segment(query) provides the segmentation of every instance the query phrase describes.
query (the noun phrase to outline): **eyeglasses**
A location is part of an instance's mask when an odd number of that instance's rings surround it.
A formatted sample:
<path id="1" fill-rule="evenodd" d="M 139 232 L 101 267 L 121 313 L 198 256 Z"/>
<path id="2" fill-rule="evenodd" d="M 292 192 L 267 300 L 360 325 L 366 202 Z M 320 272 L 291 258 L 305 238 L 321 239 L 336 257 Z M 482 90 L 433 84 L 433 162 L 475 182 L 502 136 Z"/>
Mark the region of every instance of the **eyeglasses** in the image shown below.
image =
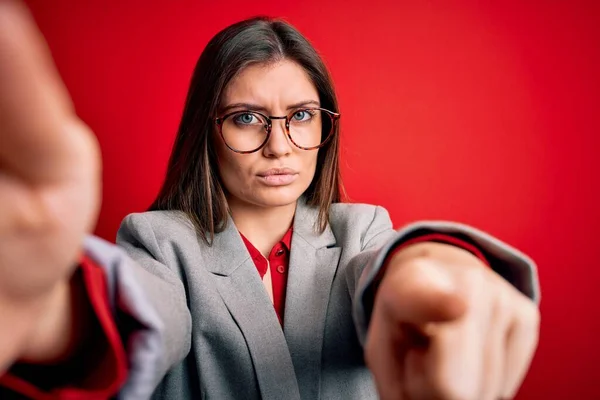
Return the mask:
<path id="1" fill-rule="evenodd" d="M 259 112 L 246 110 L 233 112 L 214 119 L 220 134 L 228 148 L 237 153 L 246 154 L 256 152 L 265 146 L 270 137 L 272 129 L 272 120 L 285 120 L 286 133 L 291 142 L 297 147 L 304 150 L 310 150 L 317 149 L 325 145 L 332 136 L 336 122 L 340 118 L 340 114 L 321 108 L 314 107 L 312 108 L 301 108 L 293 110 L 286 116 L 268 116 Z"/>

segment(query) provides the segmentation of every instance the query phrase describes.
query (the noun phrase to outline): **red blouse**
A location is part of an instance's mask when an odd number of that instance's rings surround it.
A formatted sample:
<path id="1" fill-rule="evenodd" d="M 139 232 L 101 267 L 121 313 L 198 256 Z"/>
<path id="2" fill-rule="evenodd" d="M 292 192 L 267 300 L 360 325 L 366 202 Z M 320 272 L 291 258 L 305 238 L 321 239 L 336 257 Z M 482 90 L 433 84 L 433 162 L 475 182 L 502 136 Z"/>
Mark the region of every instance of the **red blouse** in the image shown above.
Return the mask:
<path id="1" fill-rule="evenodd" d="M 285 305 L 285 289 L 287 285 L 287 281 L 289 266 L 289 257 L 291 246 L 292 228 L 290 228 L 283 237 L 271 250 L 267 259 L 240 233 L 241 236 L 255 264 L 261 279 L 264 280 L 267 270 L 270 270 L 272 286 L 273 300 L 274 307 L 280 322 L 283 326 L 283 317 Z"/>

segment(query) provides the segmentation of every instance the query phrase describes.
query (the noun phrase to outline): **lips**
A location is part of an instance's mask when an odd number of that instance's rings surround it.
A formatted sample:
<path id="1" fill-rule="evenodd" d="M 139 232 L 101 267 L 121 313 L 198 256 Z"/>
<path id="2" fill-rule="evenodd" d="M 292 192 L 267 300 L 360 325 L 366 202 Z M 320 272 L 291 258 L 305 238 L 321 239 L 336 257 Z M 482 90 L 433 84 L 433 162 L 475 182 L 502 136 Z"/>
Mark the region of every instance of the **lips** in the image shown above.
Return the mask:
<path id="1" fill-rule="evenodd" d="M 258 173 L 258 176 L 265 177 L 275 175 L 293 175 L 298 173 L 294 170 L 290 168 L 272 168 Z"/>
<path id="2" fill-rule="evenodd" d="M 298 172 L 292 169 L 288 168 L 273 168 L 261 172 L 257 174 L 258 178 L 265 184 L 269 186 L 283 186 L 288 185 L 295 181 L 298 176 Z"/>

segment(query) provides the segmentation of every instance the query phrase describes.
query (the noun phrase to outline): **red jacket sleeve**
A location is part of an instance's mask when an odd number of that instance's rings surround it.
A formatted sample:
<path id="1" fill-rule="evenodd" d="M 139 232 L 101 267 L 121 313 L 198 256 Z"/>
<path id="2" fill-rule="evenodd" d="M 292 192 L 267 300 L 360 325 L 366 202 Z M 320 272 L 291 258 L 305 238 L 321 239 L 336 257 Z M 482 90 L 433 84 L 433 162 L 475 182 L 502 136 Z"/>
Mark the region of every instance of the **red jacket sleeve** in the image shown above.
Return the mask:
<path id="1" fill-rule="evenodd" d="M 94 360 L 86 360 L 86 377 L 78 383 L 45 391 L 13 373 L 9 372 L 0 377 L 0 399 L 3 393 L 12 392 L 34 400 L 79 399 L 99 400 L 111 398 L 116 394 L 127 378 L 127 360 L 124 347 L 113 317 L 108 299 L 108 295 L 105 275 L 101 267 L 97 266 L 91 259 L 84 257 L 80 264 L 80 270 L 91 307 L 94 313 L 101 331 L 93 345 L 101 350 Z"/>

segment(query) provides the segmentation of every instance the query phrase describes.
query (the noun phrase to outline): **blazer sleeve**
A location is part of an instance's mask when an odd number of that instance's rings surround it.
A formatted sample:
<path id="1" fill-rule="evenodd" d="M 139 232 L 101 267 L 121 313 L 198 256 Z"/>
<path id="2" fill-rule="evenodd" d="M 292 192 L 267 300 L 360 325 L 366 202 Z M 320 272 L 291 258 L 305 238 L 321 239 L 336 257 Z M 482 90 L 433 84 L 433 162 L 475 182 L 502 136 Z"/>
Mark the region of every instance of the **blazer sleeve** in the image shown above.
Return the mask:
<path id="1" fill-rule="evenodd" d="M 358 335 L 360 341 L 364 345 L 371 315 L 376 289 L 376 278 L 382 274 L 386 259 L 394 249 L 406 242 L 425 235 L 438 234 L 454 237 L 460 241 L 468 243 L 476 247 L 485 258 L 492 269 L 508 281 L 517 289 L 538 304 L 540 300 L 540 292 L 536 264 L 527 256 L 518 250 L 486 233 L 470 226 L 458 223 L 445 221 L 420 221 L 405 226 L 398 230 L 394 230 L 387 210 L 381 207 L 376 207 L 372 221 L 362 236 L 361 252 L 352 259 L 347 270 L 347 277 L 349 286 L 353 292 L 353 314 Z"/>
<path id="2" fill-rule="evenodd" d="M 167 266 L 162 263 L 162 257 L 152 230 L 142 214 L 133 214 L 124 219 L 118 232 L 117 241 L 119 247 L 95 237 L 88 238 L 86 242 L 86 253 L 103 269 L 106 276 L 108 296 L 117 327 L 126 349 L 129 369 L 127 379 L 119 394 L 119 398 L 149 398 L 159 383 L 170 368 L 183 359 L 189 353 L 191 344 L 191 319 L 182 282 Z"/>

